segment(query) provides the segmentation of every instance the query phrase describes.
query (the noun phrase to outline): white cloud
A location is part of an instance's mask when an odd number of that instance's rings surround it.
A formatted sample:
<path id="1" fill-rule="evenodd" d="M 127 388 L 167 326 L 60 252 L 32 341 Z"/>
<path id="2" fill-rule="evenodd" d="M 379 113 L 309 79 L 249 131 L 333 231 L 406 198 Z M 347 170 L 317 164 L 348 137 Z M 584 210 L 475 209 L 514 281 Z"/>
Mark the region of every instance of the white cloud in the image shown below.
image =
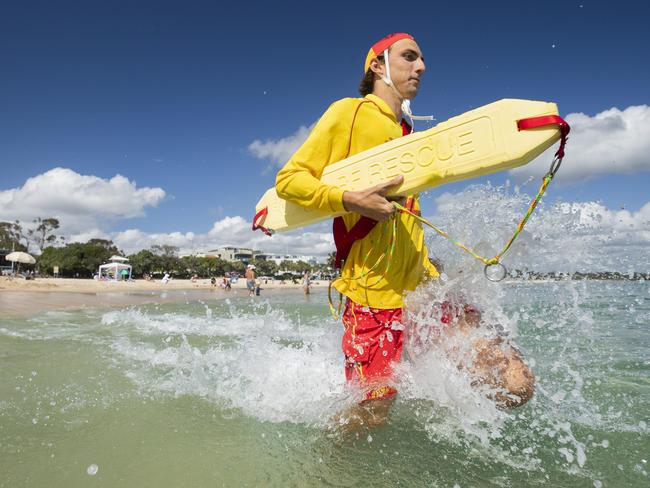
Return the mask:
<path id="1" fill-rule="evenodd" d="M 239 216 L 232 217 L 228 216 L 220 220 L 215 222 L 211 230 L 209 231 L 208 236 L 212 238 L 239 241 L 243 239 L 248 239 L 251 232 L 251 224 L 243 218 Z"/>
<path id="2" fill-rule="evenodd" d="M 136 252 L 142 249 L 147 249 L 156 244 L 167 244 L 179 247 L 181 253 L 198 252 L 203 252 L 227 245 L 251 248 L 278 254 L 299 254 L 323 257 L 334 250 L 333 240 L 328 225 L 313 226 L 306 230 L 290 232 L 269 237 L 258 231 L 254 233 L 251 228 L 251 223 L 240 216 L 229 216 L 215 222 L 210 230 L 203 234 L 173 232 L 167 233 L 146 233 L 136 229 L 111 234 L 111 239 L 117 244 L 119 248 L 128 253 Z"/>
<path id="3" fill-rule="evenodd" d="M 638 171 L 650 171 L 650 107 L 645 105 L 627 107 L 622 111 L 617 108 L 606 110 L 591 117 L 582 113 L 574 113 L 567 115 L 566 119 L 571 127 L 564 160 L 558 178 L 561 182 L 574 181 L 604 174 L 621 173 L 632 173 Z M 531 176 L 541 176 L 547 171 L 558 144 L 548 150 L 534 161 L 525 166 L 512 170 L 512 174 L 521 179 Z"/>
<path id="4" fill-rule="evenodd" d="M 71 234 L 94 232 L 87 229 L 100 229 L 115 220 L 144 216 L 146 207 L 155 207 L 165 196 L 165 192 L 162 188 L 137 187 L 136 183 L 119 174 L 109 179 L 105 179 L 92 175 L 82 175 L 70 169 L 58 167 L 26 180 L 22 187 L 0 191 L 0 220 L 18 220 L 29 222 L 37 217 L 54 217 L 61 220 L 61 229 Z"/>
<path id="5" fill-rule="evenodd" d="M 268 252 L 325 256 L 333 250 L 333 242 L 327 225 L 313 226 L 309 229 L 269 237 L 259 232 L 252 231 L 250 222 L 240 216 L 227 216 L 214 222 L 211 228 L 204 233 L 174 231 L 158 233 L 148 233 L 138 229 L 111 232 L 110 227 L 115 221 L 143 215 L 146 206 L 155 206 L 166 196 L 162 188 L 137 187 L 135 183 L 120 175 L 105 179 L 90 175 L 81 175 L 69 169 L 55 168 L 44 173 L 28 179 L 22 187 L 0 191 L 0 220 L 12 221 L 17 219 L 28 225 L 36 217 L 54 217 L 60 219 L 61 227 L 56 234 L 64 236 L 67 242 L 86 242 L 92 238 L 111 239 L 124 251 L 130 253 L 162 244 L 177 246 L 183 252 L 202 252 L 226 245 L 255 248 Z"/>
<path id="6" fill-rule="evenodd" d="M 597 271 L 601 270 L 636 271 L 650 271 L 650 201 L 635 212 L 611 209 L 597 202 L 556 202 L 542 202 L 504 259 L 504 263 L 511 268 L 528 268 L 540 271 Z M 330 222 L 325 222 L 303 229 L 268 236 L 251 230 L 251 222 L 240 216 L 229 216 L 216 221 L 206 233 L 182 233 L 176 232 L 149 234 L 136 229 L 110 234 L 113 241 L 128 254 L 158 244 L 171 244 L 179 247 L 182 252 L 203 252 L 227 245 L 246 247 L 279 254 L 300 254 L 324 257 L 334 250 Z M 500 251 L 514 231 L 530 200 L 530 196 L 504 187 L 495 188 L 489 185 L 473 185 L 458 193 L 446 193 L 436 198 L 437 214 L 431 221 L 483 255 L 491 257 Z M 453 267 L 471 269 L 477 263 L 476 273 L 481 273 L 480 264 L 428 229 L 427 240 L 431 255 L 440 258 L 450 271 Z"/>
<path id="7" fill-rule="evenodd" d="M 201 244 L 201 236 L 192 232 L 182 233 L 177 231 L 168 233 L 147 233 L 137 229 L 130 229 L 125 231 L 114 232 L 110 234 L 111 240 L 123 251 L 129 253 L 133 253 L 143 249 L 148 249 L 155 245 L 170 245 L 179 247 L 182 251 L 196 251 L 195 246 Z"/>
<path id="8" fill-rule="evenodd" d="M 100 229 L 94 228 L 81 232 L 69 235 L 66 240 L 68 242 L 76 242 L 83 243 L 87 242 L 92 239 L 110 239 L 110 235 Z"/>
<path id="9" fill-rule="evenodd" d="M 623 110 L 612 108 L 599 113 L 592 117 L 582 113 L 571 113 L 565 117 L 571 128 L 566 154 L 560 173 L 562 182 L 575 181 L 603 174 L 620 173 L 632 173 L 636 171 L 650 171 L 650 106 L 646 105 L 629 106 Z M 306 139 L 313 128 L 313 124 L 309 128 L 302 126 L 292 135 L 277 140 L 255 141 L 248 146 L 249 151 L 258 158 L 267 159 L 281 168 Z M 524 179 L 530 176 L 540 176 L 546 173 L 557 148 L 557 144 L 531 163 L 510 172 L 518 178 Z"/>
<path id="10" fill-rule="evenodd" d="M 267 140 L 263 142 L 259 140 L 254 140 L 248 147 L 249 151 L 255 156 L 260 159 L 267 159 L 277 166 L 282 167 L 305 141 L 309 135 L 315 124 L 308 127 L 302 126 L 293 134 L 287 137 L 276 140 Z"/>
<path id="11" fill-rule="evenodd" d="M 525 267 L 541 271 L 650 271 L 650 201 L 636 212 L 610 209 L 597 202 L 549 202 L 543 200 L 503 260 L 507 266 L 521 269 Z M 437 215 L 429 219 L 453 237 L 475 249 L 486 258 L 497 254 L 512 235 L 530 200 L 530 196 L 517 191 L 511 192 L 505 187 L 494 188 L 487 185 L 473 185 L 458 193 L 446 193 L 437 198 Z M 437 256 L 452 267 L 459 266 L 466 267 L 475 261 L 446 240 L 430 233 L 428 240 L 431 254 Z"/>

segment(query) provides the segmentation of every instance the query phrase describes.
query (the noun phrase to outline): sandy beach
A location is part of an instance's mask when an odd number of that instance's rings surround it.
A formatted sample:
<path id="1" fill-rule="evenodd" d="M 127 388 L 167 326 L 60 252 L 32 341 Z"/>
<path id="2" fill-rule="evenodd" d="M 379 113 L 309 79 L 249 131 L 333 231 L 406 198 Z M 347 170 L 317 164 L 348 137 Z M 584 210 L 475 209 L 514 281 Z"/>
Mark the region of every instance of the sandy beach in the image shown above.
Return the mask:
<path id="1" fill-rule="evenodd" d="M 240 279 L 232 285 L 232 290 L 226 291 L 219 286 L 212 286 L 209 279 L 188 280 L 174 279 L 164 284 L 157 280 L 139 280 L 115 282 L 87 279 L 55 278 L 38 278 L 34 280 L 27 280 L 16 278 L 0 277 L 0 315 L 29 315 L 49 310 L 70 309 L 89 307 L 134 305 L 144 303 L 223 298 L 230 296 L 247 296 L 245 280 Z M 275 280 L 261 283 L 262 295 L 288 292 L 293 293 L 301 293 L 301 285 Z M 327 288 L 327 281 L 312 282 L 313 288 Z"/>

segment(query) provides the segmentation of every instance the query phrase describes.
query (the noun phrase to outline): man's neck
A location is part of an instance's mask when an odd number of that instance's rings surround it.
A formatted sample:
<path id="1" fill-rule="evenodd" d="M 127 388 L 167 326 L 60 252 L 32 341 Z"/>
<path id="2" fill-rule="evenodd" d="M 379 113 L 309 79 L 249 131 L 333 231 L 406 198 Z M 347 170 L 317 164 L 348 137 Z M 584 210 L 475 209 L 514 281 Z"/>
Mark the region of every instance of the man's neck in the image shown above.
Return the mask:
<path id="1" fill-rule="evenodd" d="M 394 114 L 397 121 L 400 122 L 402 117 L 402 110 L 401 108 L 402 100 L 397 94 L 393 88 L 387 85 L 381 81 L 377 81 L 374 86 L 373 94 L 383 99 L 388 105 L 391 109 Z"/>

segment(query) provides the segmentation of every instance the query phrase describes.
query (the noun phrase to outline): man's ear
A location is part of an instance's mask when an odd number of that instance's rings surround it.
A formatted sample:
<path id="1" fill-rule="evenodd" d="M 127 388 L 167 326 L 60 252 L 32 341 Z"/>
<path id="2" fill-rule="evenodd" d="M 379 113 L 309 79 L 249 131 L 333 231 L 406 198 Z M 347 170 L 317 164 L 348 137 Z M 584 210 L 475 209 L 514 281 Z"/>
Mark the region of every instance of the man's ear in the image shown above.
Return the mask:
<path id="1" fill-rule="evenodd" d="M 379 61 L 379 60 L 376 56 L 370 63 L 370 64 L 369 68 L 376 74 L 380 77 L 384 76 L 385 72 L 385 64 Z"/>

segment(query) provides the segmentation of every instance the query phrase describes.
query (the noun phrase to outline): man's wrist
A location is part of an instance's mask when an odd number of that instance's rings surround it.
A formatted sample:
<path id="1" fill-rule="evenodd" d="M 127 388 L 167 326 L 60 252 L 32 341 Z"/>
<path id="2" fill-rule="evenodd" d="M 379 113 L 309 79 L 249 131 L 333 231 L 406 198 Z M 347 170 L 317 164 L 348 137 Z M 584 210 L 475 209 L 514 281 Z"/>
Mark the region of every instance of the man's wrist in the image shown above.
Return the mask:
<path id="1" fill-rule="evenodd" d="M 352 211 L 354 205 L 353 200 L 353 196 L 350 191 L 344 191 L 342 195 L 342 202 L 344 209 L 348 212 Z"/>
<path id="2" fill-rule="evenodd" d="M 347 211 L 343 203 L 343 198 L 344 190 L 334 186 L 330 188 L 327 198 L 328 198 L 330 208 L 334 213 L 338 213 Z"/>

